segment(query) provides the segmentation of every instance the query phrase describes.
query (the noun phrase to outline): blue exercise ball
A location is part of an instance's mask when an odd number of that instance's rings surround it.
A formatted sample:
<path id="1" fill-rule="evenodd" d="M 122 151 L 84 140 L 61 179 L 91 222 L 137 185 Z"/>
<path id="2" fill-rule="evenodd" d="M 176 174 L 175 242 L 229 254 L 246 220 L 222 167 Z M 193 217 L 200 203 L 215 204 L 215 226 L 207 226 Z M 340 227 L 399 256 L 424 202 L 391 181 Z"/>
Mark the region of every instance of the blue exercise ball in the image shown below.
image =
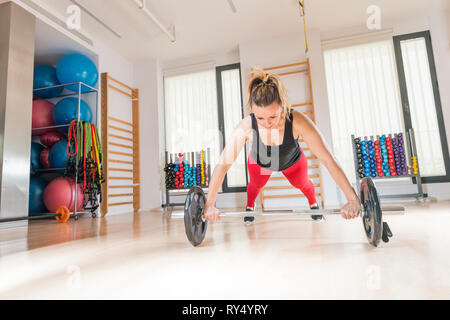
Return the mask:
<path id="1" fill-rule="evenodd" d="M 92 87 L 96 86 L 98 79 L 98 71 L 96 66 L 92 60 L 85 56 L 81 54 L 70 54 L 61 59 L 58 64 L 56 68 L 56 74 L 59 81 L 63 84 L 71 83 L 76 82 L 82 82 Z M 66 88 L 75 92 L 78 92 L 78 84 L 74 85 L 66 86 Z M 81 86 L 81 92 L 86 92 L 92 90 L 87 87 Z"/>
<path id="2" fill-rule="evenodd" d="M 78 98 L 68 97 L 70 98 L 65 98 L 59 101 L 55 106 L 53 110 L 53 118 L 56 125 L 61 125 L 70 124 L 71 121 L 78 119 Z M 80 120 L 87 122 L 91 122 L 92 118 L 92 112 L 89 106 L 84 100 L 80 100 Z"/>
<path id="3" fill-rule="evenodd" d="M 52 169 L 53 168 L 66 168 L 68 164 L 68 161 L 69 157 L 67 153 L 67 146 L 68 140 L 65 139 L 60 141 L 54 145 L 52 147 L 49 154 L 49 161 Z"/>
<path id="4" fill-rule="evenodd" d="M 40 65 L 34 68 L 33 83 L 33 89 L 36 89 L 53 86 L 60 85 L 60 83 L 56 75 L 56 70 L 53 66 L 47 65 Z M 49 89 L 34 91 L 33 94 L 42 98 L 53 98 L 59 96 L 62 92 L 64 88 L 62 87 L 58 87 Z"/>
<path id="5" fill-rule="evenodd" d="M 49 212 L 45 206 L 43 196 L 48 183 L 47 181 L 39 177 L 32 176 L 30 179 L 29 192 L 29 216 L 33 216 L 42 213 Z"/>
<path id="6" fill-rule="evenodd" d="M 44 148 L 41 144 L 33 142 L 31 144 L 30 167 L 30 169 L 33 171 L 39 169 L 41 169 L 40 156 L 41 152 Z"/>

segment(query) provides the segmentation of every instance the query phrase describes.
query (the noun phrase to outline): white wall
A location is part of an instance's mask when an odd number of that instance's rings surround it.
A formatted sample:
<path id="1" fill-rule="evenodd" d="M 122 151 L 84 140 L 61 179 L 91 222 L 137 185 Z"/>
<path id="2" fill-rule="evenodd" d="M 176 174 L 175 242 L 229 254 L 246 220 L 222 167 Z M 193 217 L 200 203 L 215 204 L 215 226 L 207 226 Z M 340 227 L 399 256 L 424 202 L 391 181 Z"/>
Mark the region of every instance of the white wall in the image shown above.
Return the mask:
<path id="1" fill-rule="evenodd" d="M 449 2 L 448 7 L 446 14 L 447 28 L 448 40 L 450 45 L 450 4 Z"/>
<path id="2" fill-rule="evenodd" d="M 120 55 L 100 41 L 94 38 L 94 51 L 98 54 L 99 68 L 99 74 L 106 72 L 112 77 L 132 87 L 136 87 L 133 63 Z M 110 90 L 108 92 L 108 115 L 121 119 L 125 121 L 132 122 L 132 102 L 130 98 L 120 93 Z M 133 212 L 133 205 L 122 205 L 120 206 L 112 206 L 108 208 L 108 215 L 122 213 Z M 132 201 L 132 197 L 117 197 L 109 202 L 128 202 Z M 110 189 L 108 193 L 131 193 L 132 189 Z M 109 146 L 109 150 L 114 150 L 122 152 L 128 152 L 131 150 L 125 150 L 119 147 Z M 130 161 L 130 157 L 114 155 L 115 159 Z M 127 141 L 111 138 L 111 142 L 115 142 L 123 144 L 129 144 Z M 98 118 L 101 119 L 100 115 L 101 111 L 101 95 L 99 95 Z M 115 130 L 114 134 L 124 135 L 131 138 L 131 135 Z M 127 165 L 113 164 L 117 168 L 130 168 Z M 123 174 L 114 172 L 112 175 L 117 176 L 121 175 L 126 176 L 131 175 L 126 173 Z M 122 180 L 118 182 L 110 180 L 110 184 L 124 184 Z M 115 123 L 113 124 L 126 129 L 131 129 L 124 125 Z M 119 84 L 111 83 L 115 86 L 120 88 Z M 100 120 L 99 123 L 99 129 L 101 130 Z"/>
<path id="3" fill-rule="evenodd" d="M 134 63 L 134 74 L 136 87 L 140 89 L 140 106 L 139 110 L 140 116 L 140 153 L 141 203 L 141 207 L 140 211 L 148 210 L 160 207 L 161 203 L 161 174 L 163 166 L 162 161 L 160 165 L 159 140 L 159 129 L 161 122 L 159 122 L 158 105 L 158 90 L 160 86 L 160 65 L 158 61 L 154 60 L 140 62 Z"/>

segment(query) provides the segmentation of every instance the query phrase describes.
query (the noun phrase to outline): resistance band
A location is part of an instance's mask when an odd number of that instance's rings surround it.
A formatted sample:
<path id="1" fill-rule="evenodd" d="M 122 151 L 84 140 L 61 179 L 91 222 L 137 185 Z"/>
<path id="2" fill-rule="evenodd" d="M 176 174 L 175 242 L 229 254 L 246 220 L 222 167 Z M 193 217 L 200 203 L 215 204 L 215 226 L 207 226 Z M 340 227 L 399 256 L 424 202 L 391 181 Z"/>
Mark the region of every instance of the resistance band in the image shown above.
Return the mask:
<path id="1" fill-rule="evenodd" d="M 69 132 L 69 136 L 67 145 L 66 150 L 67 154 L 71 157 L 75 156 L 77 154 L 78 150 L 77 137 L 75 133 L 75 122 L 73 121 L 70 125 Z M 75 146 L 75 151 L 72 155 L 69 151 L 72 137 L 72 132 Z"/>

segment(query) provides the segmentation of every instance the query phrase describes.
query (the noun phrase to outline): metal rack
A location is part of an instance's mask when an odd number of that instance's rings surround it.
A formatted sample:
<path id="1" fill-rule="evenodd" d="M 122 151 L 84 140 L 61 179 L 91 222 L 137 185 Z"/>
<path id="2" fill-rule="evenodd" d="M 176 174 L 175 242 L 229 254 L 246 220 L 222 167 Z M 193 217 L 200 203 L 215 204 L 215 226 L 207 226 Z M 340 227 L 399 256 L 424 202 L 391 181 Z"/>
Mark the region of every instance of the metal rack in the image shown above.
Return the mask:
<path id="1" fill-rule="evenodd" d="M 84 95 L 94 93 L 95 95 L 95 112 L 93 112 L 93 116 L 92 123 L 97 126 L 98 104 L 98 89 L 90 86 L 82 82 L 73 82 L 75 83 L 70 83 L 47 87 L 37 89 L 33 89 L 33 92 L 49 89 L 60 87 L 64 87 L 65 88 L 71 85 L 78 85 L 78 92 L 64 92 L 56 97 L 52 98 L 45 99 L 46 100 L 58 99 L 72 96 L 76 96 L 78 100 L 78 110 L 77 114 L 78 116 L 77 121 L 80 122 L 80 116 L 81 96 Z M 75 220 L 78 220 L 80 214 L 87 213 L 91 213 L 92 217 L 96 217 L 96 212 L 97 208 L 93 211 L 77 211 L 77 201 L 80 199 L 77 199 L 77 187 L 75 187 L 75 191 L 74 208 L 73 216 Z M 40 169 L 36 170 L 36 172 L 56 172 L 67 169 L 67 168 L 62 168 Z M 32 131 L 40 130 L 44 129 L 69 127 L 69 125 L 54 125 L 56 126 L 51 126 L 36 128 L 32 129 Z M 78 161 L 75 161 L 75 186 L 79 185 L 78 184 Z M 82 92 L 82 87 L 88 88 L 88 91 Z M 42 215 L 42 217 L 46 217 L 46 215 Z M 43 99 L 45 98 L 37 98 L 39 99 Z"/>
<path id="2" fill-rule="evenodd" d="M 417 154 L 417 150 L 415 141 L 414 130 L 411 128 L 405 133 L 406 159 L 407 160 L 406 165 L 412 167 L 411 161 L 412 157 L 416 156 L 417 162 L 417 174 L 414 174 L 412 170 L 410 174 L 398 176 L 380 177 L 372 177 L 372 180 L 385 180 L 392 179 L 411 178 L 413 182 L 415 181 L 417 185 L 417 193 L 407 194 L 397 194 L 379 195 L 379 198 L 415 198 L 418 200 L 425 200 L 428 196 L 423 190 Z M 359 187 L 361 179 L 358 172 L 358 163 L 357 150 L 355 142 L 355 135 L 351 134 L 354 162 L 355 166 L 355 170 L 357 193 L 358 195 L 360 192 Z M 365 135 L 364 140 L 368 140 L 368 138 L 374 141 L 374 136 L 366 137 Z M 386 136 L 392 137 L 392 133 Z M 376 137 L 378 140 L 380 137 L 378 134 Z"/>
<path id="3" fill-rule="evenodd" d="M 177 206 L 184 206 L 186 203 L 179 203 L 171 202 L 170 197 L 173 196 L 178 196 L 187 195 L 190 188 L 184 189 L 186 188 L 180 189 L 170 189 L 165 186 L 166 191 L 165 192 L 166 196 L 165 203 L 162 204 L 162 208 L 172 207 Z M 204 160 L 207 170 L 209 179 L 211 178 L 210 153 L 210 148 L 206 148 L 206 156 Z M 165 155 L 165 164 L 171 163 L 175 163 L 175 161 L 177 154 L 169 154 L 166 150 Z M 183 158 L 186 159 L 187 155 L 191 157 L 193 165 L 197 165 L 195 157 L 195 152 L 190 152 L 186 153 L 183 153 Z M 209 185 L 209 180 L 207 185 L 200 185 L 206 195 Z"/>

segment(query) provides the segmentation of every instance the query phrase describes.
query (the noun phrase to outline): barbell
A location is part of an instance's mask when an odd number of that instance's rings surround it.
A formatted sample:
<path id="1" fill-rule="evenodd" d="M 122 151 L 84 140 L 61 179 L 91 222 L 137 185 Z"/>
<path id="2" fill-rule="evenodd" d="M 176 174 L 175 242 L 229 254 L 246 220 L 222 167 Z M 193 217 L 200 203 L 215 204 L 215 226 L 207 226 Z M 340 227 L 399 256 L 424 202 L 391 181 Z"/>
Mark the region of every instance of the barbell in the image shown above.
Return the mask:
<path id="1" fill-rule="evenodd" d="M 366 177 L 361 180 L 360 189 L 361 214 L 364 230 L 368 241 L 372 246 L 377 247 L 380 241 L 388 242 L 390 237 L 392 237 L 392 233 L 387 223 L 382 221 L 382 211 L 391 212 L 404 213 L 404 207 L 385 207 L 381 208 L 376 188 L 371 178 Z M 202 188 L 194 185 L 189 191 L 185 201 L 184 212 L 184 221 L 186 234 L 188 239 L 193 246 L 197 246 L 201 244 L 205 237 L 207 226 L 207 222 L 204 217 L 203 212 L 206 202 L 206 198 Z M 298 215 L 335 215 L 340 214 L 340 209 L 296 209 L 292 210 L 276 210 L 256 211 L 222 212 L 219 216 L 242 216 L 273 215 L 289 214 Z"/>
<path id="2" fill-rule="evenodd" d="M 25 220 L 35 220 L 49 218 L 54 218 L 60 223 L 66 223 L 70 217 L 70 213 L 69 209 L 65 206 L 62 206 L 57 209 L 55 213 L 43 214 L 32 216 L 13 217 L 7 218 L 2 218 L 0 219 L 0 223 L 5 222 L 13 222 Z"/>

